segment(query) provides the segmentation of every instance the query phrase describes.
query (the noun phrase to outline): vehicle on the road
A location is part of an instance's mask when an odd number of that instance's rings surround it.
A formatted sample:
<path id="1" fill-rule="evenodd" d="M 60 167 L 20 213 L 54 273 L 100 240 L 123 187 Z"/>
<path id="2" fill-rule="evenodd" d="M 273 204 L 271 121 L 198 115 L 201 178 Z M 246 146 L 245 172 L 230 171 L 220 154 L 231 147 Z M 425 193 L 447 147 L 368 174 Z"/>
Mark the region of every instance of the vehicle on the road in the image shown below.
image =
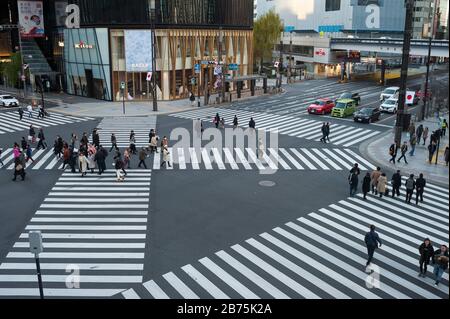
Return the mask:
<path id="1" fill-rule="evenodd" d="M 354 117 L 354 121 L 357 122 L 362 122 L 371 123 L 380 120 L 380 117 L 381 113 L 379 108 L 373 107 L 365 107 L 355 112 Z"/>
<path id="2" fill-rule="evenodd" d="M 322 114 L 331 113 L 332 110 L 335 105 L 333 101 L 331 99 L 323 98 L 322 98 L 317 100 L 307 108 L 308 113 L 311 114 Z"/>
<path id="3" fill-rule="evenodd" d="M 381 112 L 385 112 L 394 114 L 397 112 L 398 106 L 398 99 L 395 97 L 393 97 L 386 100 L 381 104 L 380 109 Z"/>
<path id="4" fill-rule="evenodd" d="M 336 117 L 345 117 L 353 115 L 357 108 L 356 105 L 356 101 L 353 99 L 344 99 L 340 100 L 337 100 L 336 104 L 331 113 L 331 116 Z"/>
<path id="5" fill-rule="evenodd" d="M 399 87 L 389 87 L 384 90 L 383 91 L 380 96 L 380 101 L 384 102 L 383 101 L 390 98 L 398 93 L 400 89 Z"/>
<path id="6" fill-rule="evenodd" d="M 19 102 L 17 99 L 10 95 L 0 95 L 0 106 L 7 107 L 12 107 L 19 106 Z"/>
<path id="7" fill-rule="evenodd" d="M 360 105 L 361 101 L 361 97 L 360 97 L 359 93 L 358 93 L 345 92 L 341 94 L 337 100 L 336 98 L 335 104 L 336 104 L 338 100 L 348 99 L 352 99 L 355 100 L 356 104 L 356 105 Z"/>

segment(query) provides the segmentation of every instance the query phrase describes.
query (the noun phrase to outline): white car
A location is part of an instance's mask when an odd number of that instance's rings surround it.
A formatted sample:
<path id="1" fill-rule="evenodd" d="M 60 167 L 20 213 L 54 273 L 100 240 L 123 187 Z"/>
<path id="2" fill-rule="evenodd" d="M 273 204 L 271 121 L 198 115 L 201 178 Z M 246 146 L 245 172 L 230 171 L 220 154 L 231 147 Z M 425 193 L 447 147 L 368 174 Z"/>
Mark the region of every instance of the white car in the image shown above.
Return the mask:
<path id="1" fill-rule="evenodd" d="M 7 95 L 0 95 L 0 106 L 7 107 L 12 107 L 19 106 L 19 101 L 15 98 L 13 96 Z"/>
<path id="2" fill-rule="evenodd" d="M 398 87 L 388 87 L 381 93 L 380 97 L 380 101 L 384 102 L 383 101 L 390 98 L 399 93 L 400 88 Z"/>
<path id="3" fill-rule="evenodd" d="M 397 112 L 398 104 L 398 99 L 396 98 L 389 98 L 382 103 L 380 107 L 380 111 L 383 112 L 391 113 L 395 114 Z"/>

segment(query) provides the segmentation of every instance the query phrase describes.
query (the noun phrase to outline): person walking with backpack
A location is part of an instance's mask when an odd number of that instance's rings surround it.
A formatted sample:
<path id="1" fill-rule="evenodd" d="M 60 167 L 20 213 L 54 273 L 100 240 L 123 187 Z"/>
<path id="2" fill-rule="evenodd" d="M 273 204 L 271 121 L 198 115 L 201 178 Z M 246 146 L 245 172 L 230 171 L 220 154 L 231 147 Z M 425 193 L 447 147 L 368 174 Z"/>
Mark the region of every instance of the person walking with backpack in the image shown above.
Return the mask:
<path id="1" fill-rule="evenodd" d="M 362 184 L 363 198 L 366 199 L 367 199 L 367 194 L 370 190 L 371 180 L 370 173 L 366 173 L 365 178 L 364 176 Z"/>
<path id="2" fill-rule="evenodd" d="M 396 170 L 398 171 L 394 174 L 393 175 L 391 180 L 392 186 L 392 198 L 396 197 L 395 196 L 399 197 L 400 195 L 401 179 L 400 170 Z"/>
<path id="3" fill-rule="evenodd" d="M 370 231 L 366 233 L 365 238 L 364 240 L 368 251 L 368 257 L 367 261 L 366 266 L 369 266 L 372 261 L 375 251 L 377 248 L 381 248 L 382 244 L 382 242 L 378 234 L 375 230 L 375 226 L 371 224 L 370 229 Z"/>
<path id="4" fill-rule="evenodd" d="M 433 271 L 435 278 L 435 286 L 438 286 L 443 274 L 446 270 L 448 267 L 449 261 L 449 257 L 448 248 L 444 243 L 439 249 L 435 251 L 433 257 L 432 262 L 434 266 L 434 271 Z"/>
<path id="5" fill-rule="evenodd" d="M 378 167 L 371 173 L 371 192 L 375 194 L 376 196 L 378 193 L 377 188 L 378 180 L 381 175 L 381 169 L 382 168 Z"/>
<path id="6" fill-rule="evenodd" d="M 406 191 L 406 197 L 405 201 L 406 203 L 410 203 L 414 190 L 416 186 L 416 183 L 414 179 L 414 174 L 411 174 L 409 178 L 407 179 L 405 183 Z"/>
<path id="7" fill-rule="evenodd" d="M 419 267 L 420 271 L 418 275 L 420 277 L 426 278 L 427 268 L 428 264 L 429 265 L 430 261 L 434 254 L 434 249 L 429 238 L 426 238 L 423 242 L 419 247 L 419 256 L 420 254 L 419 263 Z"/>
<path id="8" fill-rule="evenodd" d="M 381 199 L 383 195 L 388 195 L 387 182 L 387 177 L 385 173 L 382 173 L 380 177 L 378 178 L 377 189 L 377 190 Z"/>
<path id="9" fill-rule="evenodd" d="M 423 197 L 424 189 L 426 185 L 426 181 L 424 178 L 422 173 L 420 173 L 419 177 L 416 181 L 416 205 L 418 205 L 419 199 L 420 197 L 420 201 L 422 204 L 423 200 Z"/>
<path id="10" fill-rule="evenodd" d="M 408 163 L 406 159 L 406 154 L 408 150 L 407 142 L 405 141 L 403 145 L 401 147 L 400 152 L 401 150 L 401 155 L 398 160 L 399 163 L 403 157 L 403 160 L 404 158 L 405 164 L 409 164 Z"/>

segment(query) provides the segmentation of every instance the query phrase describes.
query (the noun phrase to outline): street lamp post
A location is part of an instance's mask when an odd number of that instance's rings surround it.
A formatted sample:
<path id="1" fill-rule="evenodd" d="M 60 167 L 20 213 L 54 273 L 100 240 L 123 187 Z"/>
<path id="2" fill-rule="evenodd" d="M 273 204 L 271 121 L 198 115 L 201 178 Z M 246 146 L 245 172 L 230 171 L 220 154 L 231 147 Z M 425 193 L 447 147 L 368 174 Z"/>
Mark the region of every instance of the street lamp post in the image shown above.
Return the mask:
<path id="1" fill-rule="evenodd" d="M 426 65 L 427 67 L 425 85 L 422 108 L 421 109 L 420 120 L 424 120 L 425 116 L 425 112 L 427 104 L 428 98 L 429 77 L 430 69 L 431 55 L 432 41 L 434 30 L 434 9 L 436 6 L 436 2 L 432 7 L 433 1 L 430 1 L 429 13 L 428 22 L 429 24 L 427 32 L 428 40 L 428 48 L 427 63 Z"/>
<path id="2" fill-rule="evenodd" d="M 221 71 L 221 86 L 222 84 L 221 91 L 221 101 L 219 102 L 224 103 L 225 101 L 225 71 L 226 61 L 222 64 Z M 223 58 L 223 31 L 222 26 L 220 26 L 219 30 L 219 54 L 220 56 L 219 61 L 219 65 Z M 228 54 L 225 54 L 225 60 L 227 55 Z"/>
<path id="3" fill-rule="evenodd" d="M 156 70 L 156 66 L 155 43 L 156 43 L 155 39 L 156 35 L 155 24 L 155 16 L 151 16 L 152 24 L 152 80 L 152 93 L 153 107 L 153 111 L 158 111 L 157 99 L 156 80 L 156 74 L 157 74 Z"/>
<path id="4" fill-rule="evenodd" d="M 288 76 L 288 83 L 291 83 L 292 71 L 292 47 L 293 43 L 292 42 L 292 31 L 290 31 L 290 40 L 289 55 L 289 59 Z"/>
<path id="5" fill-rule="evenodd" d="M 284 32 L 281 32 L 280 48 L 279 57 L 279 62 L 277 70 L 278 74 L 277 76 L 277 80 L 278 84 L 277 83 L 277 88 L 281 88 L 282 82 L 282 75 L 281 71 L 283 60 L 282 62 L 283 57 L 283 55 L 282 57 L 284 47 L 283 42 L 283 40 Z"/>
<path id="6" fill-rule="evenodd" d="M 405 23 L 403 45 L 402 57 L 401 76 L 398 103 L 397 117 L 395 127 L 395 142 L 397 145 L 401 145 L 402 133 L 402 129 L 404 124 L 405 112 L 406 88 L 406 84 L 407 80 L 409 59 L 410 49 L 410 45 L 412 33 L 412 16 L 414 4 L 414 0 L 405 0 L 406 14 L 405 19 Z"/>

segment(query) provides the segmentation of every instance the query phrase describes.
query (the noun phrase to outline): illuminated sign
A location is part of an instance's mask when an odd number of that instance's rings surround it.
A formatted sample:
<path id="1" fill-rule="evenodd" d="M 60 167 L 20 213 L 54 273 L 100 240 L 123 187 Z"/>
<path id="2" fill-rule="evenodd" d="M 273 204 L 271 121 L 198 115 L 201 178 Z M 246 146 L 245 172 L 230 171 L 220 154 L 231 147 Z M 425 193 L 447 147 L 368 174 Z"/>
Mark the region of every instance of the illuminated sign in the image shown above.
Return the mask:
<path id="1" fill-rule="evenodd" d="M 315 51 L 315 55 L 321 56 L 325 56 L 326 55 L 326 51 L 322 48 L 320 48 Z"/>
<path id="2" fill-rule="evenodd" d="M 80 43 L 73 44 L 75 45 L 73 46 L 77 49 L 92 49 L 94 46 L 90 44 L 87 44 L 81 41 L 80 42 Z"/>

